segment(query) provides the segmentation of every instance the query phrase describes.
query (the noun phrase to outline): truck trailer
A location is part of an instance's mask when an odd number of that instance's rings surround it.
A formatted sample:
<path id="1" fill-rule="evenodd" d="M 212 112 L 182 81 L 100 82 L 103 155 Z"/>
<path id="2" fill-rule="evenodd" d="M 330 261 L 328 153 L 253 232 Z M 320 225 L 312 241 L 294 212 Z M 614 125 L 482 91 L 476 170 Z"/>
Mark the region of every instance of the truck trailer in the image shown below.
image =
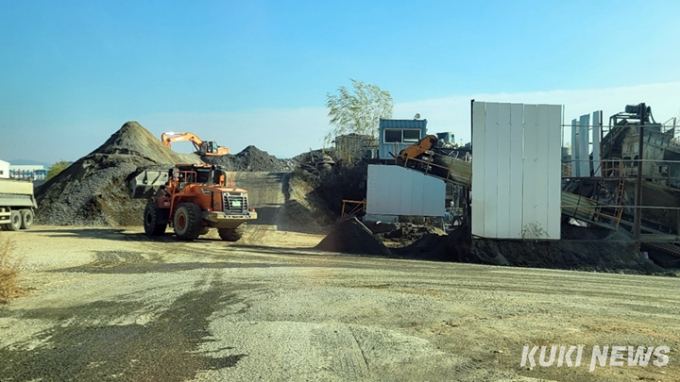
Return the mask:
<path id="1" fill-rule="evenodd" d="M 33 223 L 37 204 L 34 195 L 34 187 L 31 181 L 8 179 L 0 178 L 0 230 L 7 231 L 16 231 L 30 228 Z"/>

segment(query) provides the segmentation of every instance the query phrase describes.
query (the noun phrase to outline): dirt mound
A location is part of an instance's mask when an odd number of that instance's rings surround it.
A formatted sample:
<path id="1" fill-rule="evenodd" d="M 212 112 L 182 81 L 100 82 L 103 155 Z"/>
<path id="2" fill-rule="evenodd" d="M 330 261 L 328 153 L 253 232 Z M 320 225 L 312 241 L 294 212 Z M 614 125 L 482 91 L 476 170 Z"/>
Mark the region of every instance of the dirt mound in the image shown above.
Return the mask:
<path id="1" fill-rule="evenodd" d="M 644 259 L 635 250 L 632 242 L 623 240 L 620 234 L 606 230 L 589 228 L 582 228 L 564 224 L 562 228 L 563 234 L 562 240 L 554 241 L 512 240 L 470 239 L 469 226 L 463 226 L 452 232 L 448 236 L 428 235 L 404 248 L 393 248 L 392 252 L 399 257 L 498 265 L 607 272 L 620 271 L 649 274 L 664 273 L 663 269 Z M 570 240 L 586 238 L 586 240 Z"/>
<path id="2" fill-rule="evenodd" d="M 355 254 L 367 254 L 381 256 L 391 256 L 391 252 L 380 240 L 375 237 L 371 231 L 356 218 L 352 218 L 339 222 L 333 229 L 330 234 L 323 239 L 315 248 L 320 250 L 334 252 L 341 252 Z"/>
<path id="3" fill-rule="evenodd" d="M 390 247 L 401 247 L 409 245 L 426 236 L 431 235 L 441 236 L 446 234 L 442 229 L 428 225 L 415 225 L 408 223 L 396 223 L 394 229 L 385 232 L 377 233 L 376 234 L 384 243 Z M 370 229 L 374 232 L 377 232 L 372 228 Z"/>
<path id="4" fill-rule="evenodd" d="M 175 163 L 200 163 L 198 156 L 179 154 L 167 148 L 147 130 L 136 122 L 127 122 L 102 145 L 91 153 L 75 162 L 62 172 L 36 190 L 36 196 L 39 206 L 37 218 L 40 223 L 54 225 L 102 225 L 113 226 L 138 225 L 142 223 L 141 216 L 146 201 L 130 199 L 126 181 L 144 169 L 153 166 L 170 169 Z"/>
<path id="5" fill-rule="evenodd" d="M 222 166 L 228 171 L 247 171 L 260 172 L 264 171 L 275 172 L 286 172 L 293 171 L 296 166 L 296 161 L 284 159 L 279 159 L 274 156 L 251 145 L 235 155 L 227 155 L 216 157 L 212 157 L 204 156 L 200 158 L 205 162 Z"/>
<path id="6" fill-rule="evenodd" d="M 347 164 L 339 162 L 329 170 L 321 173 L 313 173 L 299 168 L 294 171 L 293 176 L 305 182 L 313 191 L 314 196 L 322 203 L 326 206 L 327 210 L 339 217 L 342 210 L 342 199 L 355 200 L 363 200 L 366 198 L 368 165 L 364 162 L 360 162 L 353 164 Z"/>

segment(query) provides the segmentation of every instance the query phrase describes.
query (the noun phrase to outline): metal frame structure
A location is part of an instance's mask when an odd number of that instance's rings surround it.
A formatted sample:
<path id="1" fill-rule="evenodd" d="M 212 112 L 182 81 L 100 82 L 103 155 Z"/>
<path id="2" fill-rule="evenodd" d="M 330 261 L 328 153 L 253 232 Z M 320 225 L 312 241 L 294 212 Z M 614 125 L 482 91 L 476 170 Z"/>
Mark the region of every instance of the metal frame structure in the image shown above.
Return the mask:
<path id="1" fill-rule="evenodd" d="M 643 205 L 644 182 L 653 182 L 661 180 L 669 181 L 680 178 L 669 173 L 668 176 L 659 176 L 652 174 L 644 174 L 643 164 L 649 162 L 669 164 L 680 163 L 680 160 L 654 159 L 644 159 L 647 128 L 666 134 L 673 133 L 672 142 L 677 142 L 677 118 L 672 118 L 662 124 L 656 122 L 651 113 L 651 108 L 643 104 L 627 106 L 624 112 L 618 113 L 610 117 L 608 126 L 596 125 L 587 125 L 588 131 L 598 127 L 600 131 L 600 158 L 587 157 L 577 160 L 594 162 L 589 176 L 563 176 L 563 180 L 577 180 L 610 190 L 614 190 L 613 203 L 604 203 L 600 200 L 590 199 L 596 206 L 591 223 L 599 225 L 605 220 L 609 222 L 610 228 L 617 229 L 624 220 L 630 228 L 630 220 L 624 218 L 626 210 L 633 211 L 632 233 L 638 246 L 649 241 L 676 242 L 680 243 L 680 218 L 677 227 L 665 227 L 675 233 L 670 235 L 663 233 L 658 222 L 646 221 L 642 216 L 644 210 L 657 210 L 674 211 L 680 217 L 680 206 L 663 206 Z M 622 145 L 626 136 L 626 129 L 635 129 L 634 135 L 638 137 L 637 157 L 623 160 L 623 152 L 612 152 L 613 145 Z M 635 186 L 634 199 L 631 203 L 623 203 L 627 188 L 633 181 Z M 573 158 L 567 163 L 563 160 L 563 168 L 574 162 Z M 602 176 L 594 176 L 597 169 L 601 169 Z M 573 128 L 563 123 L 563 138 L 565 128 Z M 607 182 L 616 184 L 607 187 Z M 565 207 L 580 207 L 578 206 L 562 205 Z M 657 233 L 643 234 L 643 231 Z M 600 167 L 595 167 L 596 162 L 600 163 Z M 680 196 L 680 189 L 676 190 Z"/>

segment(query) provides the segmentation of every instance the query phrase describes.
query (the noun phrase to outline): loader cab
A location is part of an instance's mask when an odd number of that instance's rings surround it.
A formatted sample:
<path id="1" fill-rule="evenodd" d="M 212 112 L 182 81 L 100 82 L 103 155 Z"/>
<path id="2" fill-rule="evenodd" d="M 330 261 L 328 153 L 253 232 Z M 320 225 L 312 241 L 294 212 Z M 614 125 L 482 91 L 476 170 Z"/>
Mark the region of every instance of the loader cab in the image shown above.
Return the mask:
<path id="1" fill-rule="evenodd" d="M 222 169 L 217 166 L 208 166 L 184 165 L 180 165 L 170 170 L 170 178 L 178 182 L 180 191 L 188 184 L 222 185 L 223 185 L 226 178 L 226 175 Z"/>

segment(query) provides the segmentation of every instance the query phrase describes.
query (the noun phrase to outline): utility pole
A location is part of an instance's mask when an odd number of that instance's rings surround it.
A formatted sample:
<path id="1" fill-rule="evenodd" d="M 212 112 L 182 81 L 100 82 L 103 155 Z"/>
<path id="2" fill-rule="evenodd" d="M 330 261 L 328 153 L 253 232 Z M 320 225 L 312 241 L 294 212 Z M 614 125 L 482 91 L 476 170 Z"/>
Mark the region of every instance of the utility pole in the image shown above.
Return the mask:
<path id="1" fill-rule="evenodd" d="M 635 217 L 634 226 L 636 246 L 637 251 L 639 252 L 641 248 L 641 211 L 642 197 L 641 199 L 642 185 L 643 155 L 644 149 L 644 135 L 646 115 L 646 104 L 642 102 L 639 106 L 640 121 L 639 132 L 639 143 L 637 167 L 636 192 L 635 193 Z"/>

